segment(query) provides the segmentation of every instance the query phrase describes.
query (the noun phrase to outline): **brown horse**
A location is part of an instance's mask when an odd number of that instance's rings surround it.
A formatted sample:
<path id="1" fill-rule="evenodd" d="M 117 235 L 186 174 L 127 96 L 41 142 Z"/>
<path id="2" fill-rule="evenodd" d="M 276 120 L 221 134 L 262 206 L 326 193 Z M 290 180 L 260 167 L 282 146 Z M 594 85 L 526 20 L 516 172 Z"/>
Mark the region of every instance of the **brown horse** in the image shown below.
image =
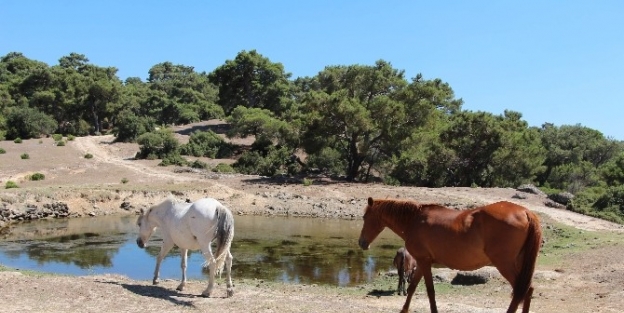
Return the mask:
<path id="1" fill-rule="evenodd" d="M 433 204 L 419 204 L 412 201 L 369 199 L 364 216 L 364 223 L 359 240 L 360 247 L 365 250 L 386 226 L 404 240 L 407 249 L 417 261 L 417 266 L 408 289 L 408 296 L 401 312 L 407 313 L 414 292 L 420 280 L 424 277 L 431 313 L 437 313 L 437 309 L 431 267 L 435 264 L 466 271 L 473 270 L 489 265 L 494 265 L 505 279 L 509 281 L 513 289 L 512 298 L 507 313 L 515 312 L 523 300 L 523 313 L 528 313 L 533 292 L 532 279 L 541 242 L 541 229 L 538 217 L 528 209 L 510 202 L 504 201 L 473 209 L 460 211 Z"/>
<path id="2" fill-rule="evenodd" d="M 406 282 L 411 282 L 411 276 L 416 267 L 416 261 L 407 250 L 403 247 L 398 249 L 393 261 L 393 265 L 397 268 L 398 276 L 398 280 L 397 295 L 401 295 L 401 291 L 405 295 L 407 294 L 405 286 Z"/>

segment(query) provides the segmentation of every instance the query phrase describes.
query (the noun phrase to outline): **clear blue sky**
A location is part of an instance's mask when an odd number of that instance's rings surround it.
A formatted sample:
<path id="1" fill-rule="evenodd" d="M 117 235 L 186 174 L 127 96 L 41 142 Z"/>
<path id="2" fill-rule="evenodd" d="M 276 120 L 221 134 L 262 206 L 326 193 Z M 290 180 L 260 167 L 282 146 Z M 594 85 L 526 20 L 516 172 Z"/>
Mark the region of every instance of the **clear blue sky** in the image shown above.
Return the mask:
<path id="1" fill-rule="evenodd" d="M 55 65 L 60 57 L 76 52 L 86 55 L 94 65 L 118 67 L 120 79 L 135 76 L 145 79 L 151 66 L 166 61 L 194 67 L 199 71 L 210 72 L 241 51 L 256 50 L 273 62 L 280 62 L 293 77 L 313 76 L 329 65 L 372 65 L 378 59 L 389 61 L 395 68 L 405 70 L 408 80 L 420 73 L 427 79 L 440 78 L 450 84 L 458 98 L 464 98 L 464 109 L 502 114 L 505 109 L 519 111 L 531 126 L 540 126 L 547 121 L 559 126 L 579 124 L 599 130 L 608 137 L 624 141 L 624 106 L 621 89 L 624 82 L 624 0 L 584 1 L 333 1 L 329 0 L 253 1 L 45 1 L 5 0 L 0 3 L 0 55 L 19 51 L 29 58 Z"/>

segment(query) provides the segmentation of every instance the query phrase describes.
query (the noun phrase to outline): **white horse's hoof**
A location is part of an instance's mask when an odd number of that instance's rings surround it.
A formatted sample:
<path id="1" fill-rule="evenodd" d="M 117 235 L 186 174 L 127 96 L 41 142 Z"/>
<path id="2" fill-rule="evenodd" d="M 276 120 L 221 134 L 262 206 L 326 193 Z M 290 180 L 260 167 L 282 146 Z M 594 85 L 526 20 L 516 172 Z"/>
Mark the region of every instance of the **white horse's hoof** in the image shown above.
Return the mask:
<path id="1" fill-rule="evenodd" d="M 234 289 L 232 288 L 228 288 L 227 291 L 227 296 L 228 298 L 233 296 L 234 294 Z"/>
<path id="2" fill-rule="evenodd" d="M 204 292 L 200 295 L 205 298 L 209 298 L 210 297 L 210 293 L 208 292 Z"/>
<path id="3" fill-rule="evenodd" d="M 179 291 L 183 291 L 183 290 L 185 286 L 181 284 L 182 285 L 180 285 L 175 289 Z"/>
<path id="4" fill-rule="evenodd" d="M 155 280 L 153 280 L 153 285 L 158 285 L 159 281 Z"/>

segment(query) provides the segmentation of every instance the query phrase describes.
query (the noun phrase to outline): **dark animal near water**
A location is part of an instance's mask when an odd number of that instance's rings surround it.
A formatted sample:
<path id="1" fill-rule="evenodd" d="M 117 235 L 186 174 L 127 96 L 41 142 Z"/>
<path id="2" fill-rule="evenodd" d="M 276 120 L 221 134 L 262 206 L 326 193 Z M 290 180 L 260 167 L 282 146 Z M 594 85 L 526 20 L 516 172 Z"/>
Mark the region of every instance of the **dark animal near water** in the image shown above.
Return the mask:
<path id="1" fill-rule="evenodd" d="M 463 271 L 475 270 L 488 265 L 494 265 L 504 278 L 509 281 L 513 289 L 511 302 L 507 310 L 508 313 L 516 312 L 521 302 L 523 303 L 522 313 L 528 313 L 533 292 L 532 279 L 542 236 L 540 223 L 538 217 L 525 207 L 506 201 L 497 202 L 489 205 L 467 210 L 458 210 L 447 208 L 437 204 L 421 204 L 411 201 L 368 198 L 368 202 L 363 219 L 364 223 L 359 240 L 359 246 L 366 250 L 383 229 L 388 227 L 405 241 L 405 247 L 416 260 L 417 265 L 408 288 L 408 294 L 401 312 L 407 313 L 414 292 L 420 280 L 424 277 L 431 313 L 437 313 L 432 273 L 432 265 L 436 264 Z"/>
<path id="2" fill-rule="evenodd" d="M 416 261 L 403 246 L 398 250 L 394 258 L 393 263 L 397 270 L 398 276 L 398 280 L 397 295 L 401 295 L 401 291 L 405 295 L 407 294 L 406 289 L 406 283 L 411 282 L 411 276 L 416 267 Z"/>

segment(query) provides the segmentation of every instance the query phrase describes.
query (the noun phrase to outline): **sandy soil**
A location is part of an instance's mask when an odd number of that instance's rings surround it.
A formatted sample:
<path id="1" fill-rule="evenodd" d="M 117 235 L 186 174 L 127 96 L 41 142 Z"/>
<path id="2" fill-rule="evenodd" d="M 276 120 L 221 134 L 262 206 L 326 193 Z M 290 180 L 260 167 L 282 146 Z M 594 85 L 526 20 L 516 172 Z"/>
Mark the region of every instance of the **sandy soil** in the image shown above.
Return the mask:
<path id="1" fill-rule="evenodd" d="M 415 199 L 422 202 L 435 202 L 458 208 L 472 207 L 500 200 L 513 201 L 540 213 L 544 221 L 544 227 L 554 227 L 560 223 L 577 228 L 579 232 L 595 233 L 598 238 L 607 233 L 612 239 L 588 249 L 574 250 L 559 263 L 538 265 L 535 281 L 536 290 L 531 312 L 622 312 L 624 307 L 624 266 L 621 259 L 624 254 L 624 232 L 622 226 L 563 210 L 546 207 L 542 196 L 522 193 L 510 188 L 419 188 L 337 182 L 318 177 L 312 186 L 304 186 L 300 181 L 285 179 L 268 179 L 256 176 L 216 174 L 212 172 L 157 166 L 158 161 L 132 160 L 138 149 L 136 144 L 113 143 L 113 136 L 79 137 L 63 146 L 55 146 L 51 138 L 24 141 L 21 145 L 5 141 L 0 146 L 8 152 L 0 155 L 0 182 L 3 186 L 9 180 L 16 182 L 21 188 L 0 191 L 0 209 L 17 211 L 51 202 L 65 202 L 74 215 L 130 214 L 161 201 L 169 192 L 180 198 L 196 199 L 203 196 L 212 196 L 222 201 L 237 214 L 306 216 L 318 218 L 360 218 L 367 197 Z M 348 311 L 387 312 L 400 311 L 404 298 L 388 292 L 374 293 L 372 284 L 348 289 L 328 286 L 286 285 L 254 280 L 235 280 L 236 292 L 233 298 L 226 298 L 223 283 L 215 288 L 215 295 L 209 299 L 197 297 L 205 287 L 205 281 L 191 281 L 184 292 L 175 292 L 176 281 L 166 281 L 155 287 L 148 281 L 136 281 L 116 275 L 73 277 L 34 274 L 5 269 L 0 274 L 0 312 L 186 312 L 190 311 L 265 312 L 341 312 Z M 496 278 L 484 285 L 456 288 L 438 287 L 437 299 L 440 312 L 503 312 L 508 304 L 510 288 L 506 281 Z M 428 312 L 428 302 L 420 285 L 411 307 L 411 312 Z M 45 181 L 30 181 L 27 177 L 36 172 L 45 174 Z M 211 122 L 194 126 L 202 128 L 223 127 L 220 123 Z M 201 159 L 210 164 L 233 161 Z M 180 128 L 177 134 L 183 141 L 187 132 Z M 527 199 L 516 199 L 515 194 L 523 194 Z M 88 153 L 94 155 L 90 160 L 83 157 Z M 24 153 L 29 155 L 28 159 L 19 158 Z"/>

